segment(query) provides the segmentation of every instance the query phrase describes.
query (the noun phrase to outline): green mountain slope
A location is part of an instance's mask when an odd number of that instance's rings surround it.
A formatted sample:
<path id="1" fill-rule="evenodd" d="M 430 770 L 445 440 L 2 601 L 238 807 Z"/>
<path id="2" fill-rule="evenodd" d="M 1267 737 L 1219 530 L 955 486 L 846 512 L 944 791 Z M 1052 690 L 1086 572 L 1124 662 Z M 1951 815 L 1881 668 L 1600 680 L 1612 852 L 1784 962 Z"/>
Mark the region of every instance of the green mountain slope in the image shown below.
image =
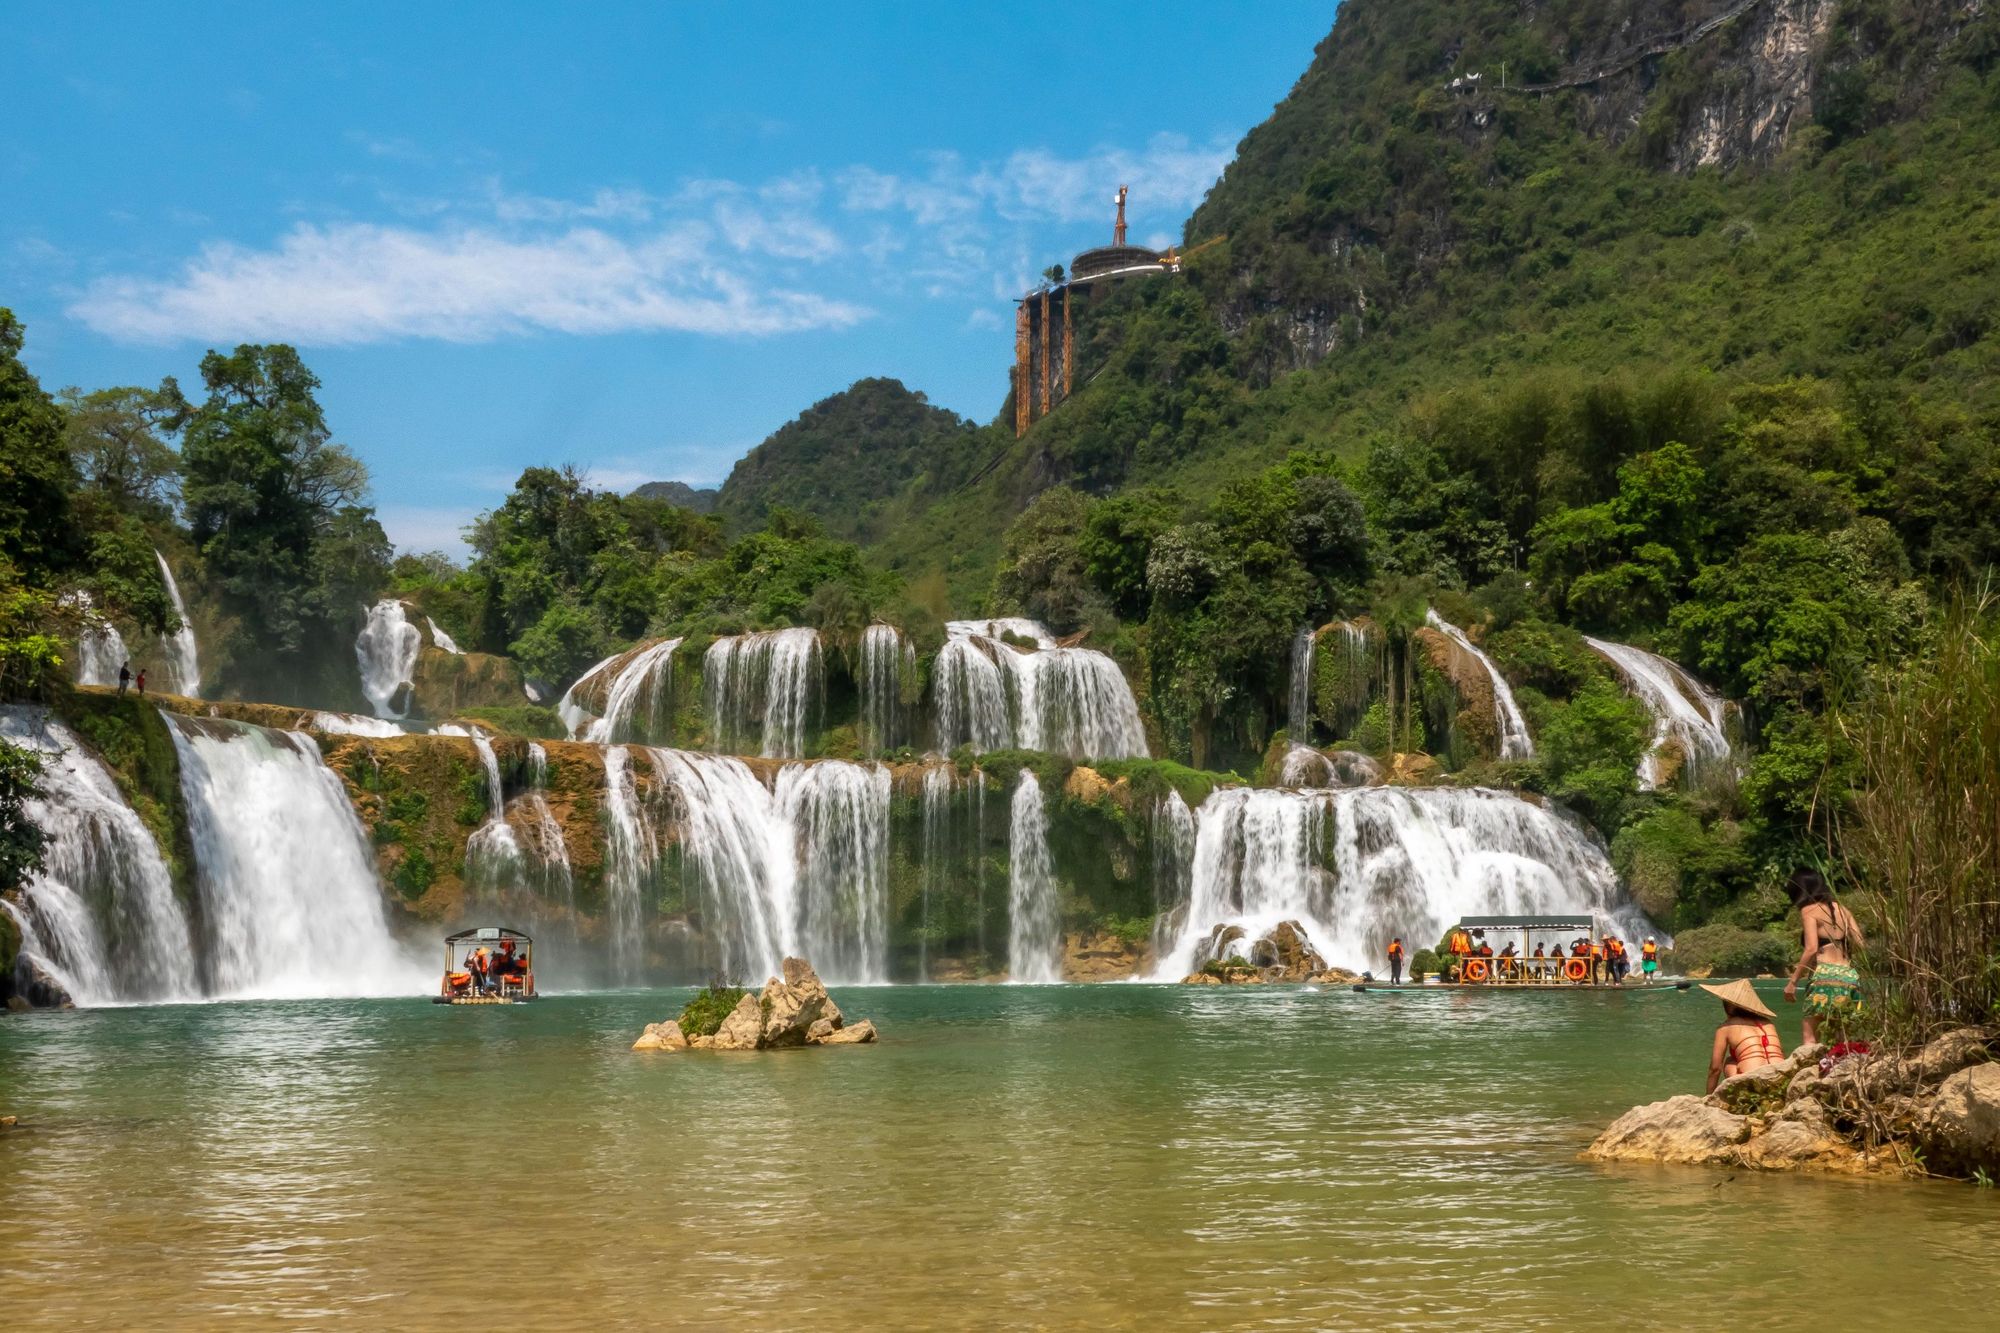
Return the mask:
<path id="1" fill-rule="evenodd" d="M 716 510 L 737 528 L 760 522 L 775 507 L 814 514 L 830 534 L 844 539 L 875 540 L 901 519 L 913 502 L 921 503 L 968 475 L 977 458 L 975 426 L 892 379 L 871 377 L 813 405 L 749 452 L 734 468 L 720 491 Z"/>
<path id="2" fill-rule="evenodd" d="M 1134 484 L 1175 483 L 1195 497 L 1304 446 L 1358 461 L 1378 432 L 1451 431 L 1441 403 L 1453 395 L 1508 395 L 1527 380 L 1698 370 L 1733 386 L 1812 376 L 1924 419 L 1925 449 L 1968 429 L 1986 431 L 1999 407 L 1993 315 L 2000 293 L 1999 111 L 1992 68 L 2000 24 L 1956 0 L 1693 0 L 1660 6 L 1628 0 L 1349 0 L 1291 96 L 1252 134 L 1186 230 L 1191 254 L 1182 278 L 1132 287 L 1090 310 L 1080 334 L 1085 389 L 1013 446 L 996 430 L 988 446 L 1009 454 L 977 488 L 939 503 L 881 541 L 881 557 L 903 569 L 945 568 L 959 597 L 981 596 L 1005 517 L 1054 482 L 1101 494 Z M 1519 83 L 1576 85 L 1524 93 Z"/>

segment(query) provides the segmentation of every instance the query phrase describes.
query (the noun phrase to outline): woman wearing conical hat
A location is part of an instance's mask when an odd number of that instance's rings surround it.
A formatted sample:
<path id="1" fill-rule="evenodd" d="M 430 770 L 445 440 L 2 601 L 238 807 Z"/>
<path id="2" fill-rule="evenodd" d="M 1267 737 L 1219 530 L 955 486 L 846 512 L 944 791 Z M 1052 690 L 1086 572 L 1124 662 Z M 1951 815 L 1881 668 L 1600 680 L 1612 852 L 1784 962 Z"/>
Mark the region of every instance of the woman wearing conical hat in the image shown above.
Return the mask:
<path id="1" fill-rule="evenodd" d="M 1704 984 L 1701 988 L 1721 1000 L 1724 1006 L 1724 1020 L 1716 1031 L 1705 1092 L 1712 1092 L 1722 1080 L 1778 1063 L 1784 1058 L 1782 1042 L 1774 1023 L 1775 1015 L 1758 997 L 1750 981 L 1738 980 L 1720 985 Z"/>

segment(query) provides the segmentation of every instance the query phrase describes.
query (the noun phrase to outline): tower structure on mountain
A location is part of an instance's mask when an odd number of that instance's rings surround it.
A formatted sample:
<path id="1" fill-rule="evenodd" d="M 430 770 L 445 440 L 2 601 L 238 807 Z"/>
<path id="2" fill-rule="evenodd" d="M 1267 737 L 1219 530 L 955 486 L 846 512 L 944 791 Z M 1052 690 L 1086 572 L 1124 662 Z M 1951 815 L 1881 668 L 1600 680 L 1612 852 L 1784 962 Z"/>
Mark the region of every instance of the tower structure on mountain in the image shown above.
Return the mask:
<path id="1" fill-rule="evenodd" d="M 1074 307 L 1088 300 L 1093 288 L 1130 279 L 1179 272 L 1181 261 L 1173 249 L 1162 252 L 1127 244 L 1126 205 L 1130 188 L 1122 185 L 1118 188 L 1112 244 L 1083 251 L 1073 258 L 1066 275 L 1061 268 L 1050 269 L 1049 279 L 1021 299 L 1017 307 L 1015 361 L 1013 372 L 1013 410 L 1017 437 L 1064 400 L 1074 388 Z"/>

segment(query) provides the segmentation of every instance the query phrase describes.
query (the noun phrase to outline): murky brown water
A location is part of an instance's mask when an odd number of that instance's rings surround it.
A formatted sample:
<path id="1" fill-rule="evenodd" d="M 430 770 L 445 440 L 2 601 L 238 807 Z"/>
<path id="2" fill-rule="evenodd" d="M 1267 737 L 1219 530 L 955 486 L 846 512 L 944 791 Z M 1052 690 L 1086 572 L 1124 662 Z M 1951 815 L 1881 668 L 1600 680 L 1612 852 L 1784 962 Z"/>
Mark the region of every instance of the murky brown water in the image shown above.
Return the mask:
<path id="1" fill-rule="evenodd" d="M 264 1327 L 291 1324 L 410 1328 L 1416 1328 L 1614 1324 L 1751 1329 L 1902 1326 L 1915 1309 L 1969 1328 L 2000 1306 L 2000 1210 L 1991 1191 L 1664 1168 L 1604 1168 L 1574 1160 L 1595 1129 L 1632 1103 L 1700 1085 L 1713 1002 L 1697 995 L 1403 995 L 1108 987 L 910 988 L 840 992 L 842 1004 L 884 1026 L 878 1048 L 736 1056 L 638 1056 L 624 1049 L 641 1024 L 677 1012 L 681 993 L 560 997 L 534 1008 L 454 1010 L 411 1002 L 245 1004 L 24 1016 L 0 1020 L 0 1106 L 28 1123 L 0 1140 L 0 1323 L 9 1330 Z"/>

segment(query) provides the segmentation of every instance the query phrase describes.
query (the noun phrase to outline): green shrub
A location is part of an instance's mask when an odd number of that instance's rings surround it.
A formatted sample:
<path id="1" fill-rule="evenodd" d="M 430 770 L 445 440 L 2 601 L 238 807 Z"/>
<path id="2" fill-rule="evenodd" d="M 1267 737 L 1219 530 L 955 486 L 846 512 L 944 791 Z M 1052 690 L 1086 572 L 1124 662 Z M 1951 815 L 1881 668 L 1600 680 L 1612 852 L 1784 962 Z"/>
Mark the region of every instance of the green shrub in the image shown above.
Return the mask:
<path id="1" fill-rule="evenodd" d="M 1716 976 L 1751 976 L 1786 972 L 1797 957 L 1795 946 L 1786 935 L 1772 931 L 1752 931 L 1724 924 L 1713 924 L 1690 929 L 1677 935 L 1670 956 L 1673 969 L 1690 974 L 1702 972 Z"/>
<path id="2" fill-rule="evenodd" d="M 684 1034 L 690 1037 L 714 1035 L 728 1016 L 738 1005 L 746 992 L 742 988 L 710 986 L 703 989 L 694 996 L 682 1010 L 678 1022 Z"/>
<path id="3" fill-rule="evenodd" d="M 392 874 L 391 879 L 399 894 L 408 901 L 420 898 L 437 879 L 437 867 L 429 854 L 422 846 L 409 846 Z"/>

